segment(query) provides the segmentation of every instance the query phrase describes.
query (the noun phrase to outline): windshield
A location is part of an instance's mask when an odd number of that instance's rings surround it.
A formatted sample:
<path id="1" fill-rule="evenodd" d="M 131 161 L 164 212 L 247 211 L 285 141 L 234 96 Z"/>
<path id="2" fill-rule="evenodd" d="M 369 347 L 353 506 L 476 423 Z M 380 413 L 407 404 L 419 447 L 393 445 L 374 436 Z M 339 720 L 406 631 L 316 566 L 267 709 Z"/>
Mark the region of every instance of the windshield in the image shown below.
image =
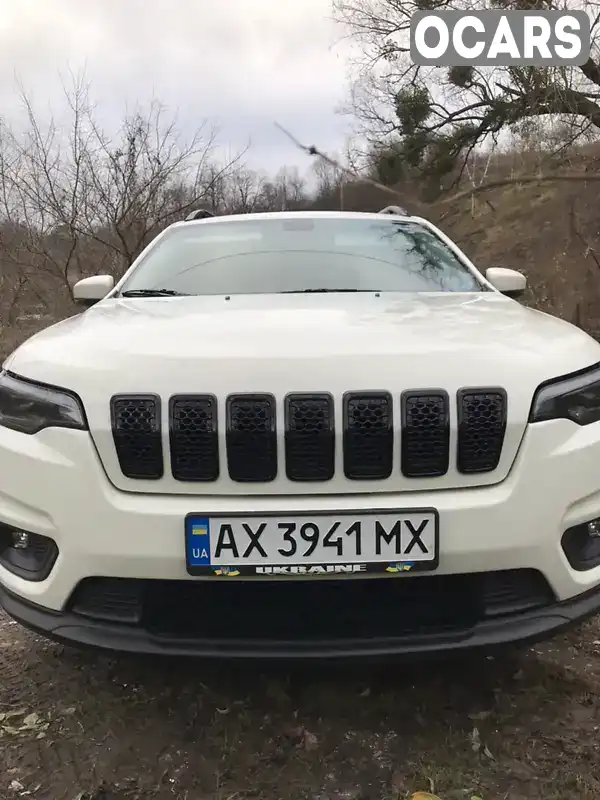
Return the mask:
<path id="1" fill-rule="evenodd" d="M 441 239 L 420 224 L 389 219 L 286 217 L 284 218 L 236 219 L 198 224 L 190 223 L 169 231 L 155 247 L 151 249 L 121 288 L 121 292 L 163 289 L 174 294 L 211 295 L 256 294 L 311 291 L 472 292 L 485 291 L 484 287 Z"/>

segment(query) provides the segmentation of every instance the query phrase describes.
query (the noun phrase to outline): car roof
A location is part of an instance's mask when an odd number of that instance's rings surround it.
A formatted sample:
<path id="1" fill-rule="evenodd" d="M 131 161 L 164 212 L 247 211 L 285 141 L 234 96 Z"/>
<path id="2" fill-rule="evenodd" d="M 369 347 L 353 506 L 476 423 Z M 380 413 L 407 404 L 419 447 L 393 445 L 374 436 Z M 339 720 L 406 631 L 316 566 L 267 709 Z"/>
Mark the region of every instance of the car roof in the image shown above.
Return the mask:
<path id="1" fill-rule="evenodd" d="M 300 218 L 317 219 L 343 219 L 347 220 L 358 219 L 378 219 L 387 218 L 397 222 L 423 222 L 421 218 L 402 213 L 378 212 L 332 211 L 303 211 L 280 211 L 239 213 L 227 215 L 208 216 L 204 218 L 183 220 L 173 223 L 169 228 L 194 225 L 212 225 L 235 221 L 257 221 L 273 219 L 296 219 Z"/>

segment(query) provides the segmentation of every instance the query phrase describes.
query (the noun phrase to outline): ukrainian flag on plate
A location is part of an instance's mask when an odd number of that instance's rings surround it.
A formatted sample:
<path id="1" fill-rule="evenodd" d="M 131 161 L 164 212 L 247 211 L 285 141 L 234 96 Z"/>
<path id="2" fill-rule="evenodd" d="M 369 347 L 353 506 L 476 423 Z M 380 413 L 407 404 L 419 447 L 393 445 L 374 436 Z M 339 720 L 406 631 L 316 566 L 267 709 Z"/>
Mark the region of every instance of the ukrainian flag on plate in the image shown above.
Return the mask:
<path id="1" fill-rule="evenodd" d="M 240 574 L 239 570 L 235 567 L 221 566 L 223 567 L 217 567 L 213 568 L 214 575 L 222 575 L 231 577 L 236 576 Z"/>
<path id="2" fill-rule="evenodd" d="M 192 523 L 192 527 L 191 531 L 192 535 L 205 536 L 209 536 L 209 530 L 207 522 L 201 522 L 199 523 Z"/>

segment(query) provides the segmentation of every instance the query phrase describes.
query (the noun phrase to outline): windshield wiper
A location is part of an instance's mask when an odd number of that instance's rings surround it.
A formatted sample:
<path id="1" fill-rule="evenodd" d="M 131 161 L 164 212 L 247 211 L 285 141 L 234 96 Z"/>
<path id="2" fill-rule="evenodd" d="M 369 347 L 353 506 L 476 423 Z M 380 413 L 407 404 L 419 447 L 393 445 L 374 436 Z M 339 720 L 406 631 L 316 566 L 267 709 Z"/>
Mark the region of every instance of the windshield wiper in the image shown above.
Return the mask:
<path id="1" fill-rule="evenodd" d="M 370 293 L 375 293 L 381 290 L 376 289 L 367 289 L 345 288 L 332 289 L 328 288 L 307 288 L 309 289 L 285 290 L 280 293 L 353 293 L 357 292 Z"/>
<path id="2" fill-rule="evenodd" d="M 184 293 L 174 290 L 159 288 L 152 289 L 143 289 L 129 290 L 119 293 L 121 297 L 153 297 L 190 296 Z"/>

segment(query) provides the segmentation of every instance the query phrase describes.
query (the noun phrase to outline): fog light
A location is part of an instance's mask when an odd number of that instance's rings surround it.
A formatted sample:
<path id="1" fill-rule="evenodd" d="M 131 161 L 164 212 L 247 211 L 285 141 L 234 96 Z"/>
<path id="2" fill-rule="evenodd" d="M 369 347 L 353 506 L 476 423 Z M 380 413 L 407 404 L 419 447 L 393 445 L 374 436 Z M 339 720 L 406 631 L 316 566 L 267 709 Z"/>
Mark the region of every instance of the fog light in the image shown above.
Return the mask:
<path id="1" fill-rule="evenodd" d="M 580 571 L 588 570 L 600 565 L 600 517 L 567 529 L 562 538 L 562 546 L 569 563 L 573 569 Z"/>
<path id="2" fill-rule="evenodd" d="M 29 545 L 29 534 L 24 531 L 13 531 L 12 536 L 12 547 L 19 549 L 26 549 Z"/>
<path id="3" fill-rule="evenodd" d="M 600 520 L 594 520 L 587 523 L 587 528 L 588 536 L 593 537 L 600 537 Z"/>
<path id="4" fill-rule="evenodd" d="M 49 575 L 58 555 L 58 549 L 54 540 L 49 537 L 17 528 L 0 522 L 0 565 L 5 569 L 27 580 L 34 581 L 42 581 Z"/>

